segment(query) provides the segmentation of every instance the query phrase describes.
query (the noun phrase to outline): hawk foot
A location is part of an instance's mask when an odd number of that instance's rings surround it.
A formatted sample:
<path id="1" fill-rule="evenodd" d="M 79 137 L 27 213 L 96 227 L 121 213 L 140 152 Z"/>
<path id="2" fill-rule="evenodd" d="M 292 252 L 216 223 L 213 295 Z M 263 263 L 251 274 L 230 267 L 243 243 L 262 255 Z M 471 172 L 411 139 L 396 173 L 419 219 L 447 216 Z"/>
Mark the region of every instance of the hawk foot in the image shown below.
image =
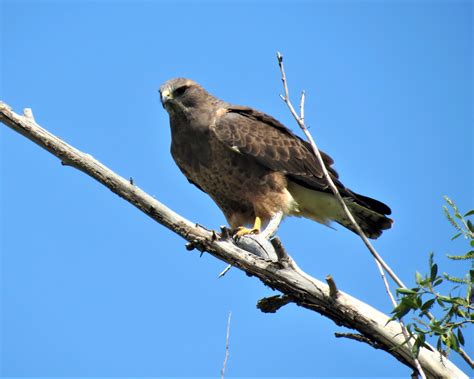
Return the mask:
<path id="1" fill-rule="evenodd" d="M 261 221 L 260 217 L 256 216 L 255 221 L 253 228 L 249 228 L 241 226 L 237 228 L 235 233 L 234 234 L 234 238 L 239 238 L 245 235 L 255 234 L 259 234 L 260 233 L 261 225 Z"/>

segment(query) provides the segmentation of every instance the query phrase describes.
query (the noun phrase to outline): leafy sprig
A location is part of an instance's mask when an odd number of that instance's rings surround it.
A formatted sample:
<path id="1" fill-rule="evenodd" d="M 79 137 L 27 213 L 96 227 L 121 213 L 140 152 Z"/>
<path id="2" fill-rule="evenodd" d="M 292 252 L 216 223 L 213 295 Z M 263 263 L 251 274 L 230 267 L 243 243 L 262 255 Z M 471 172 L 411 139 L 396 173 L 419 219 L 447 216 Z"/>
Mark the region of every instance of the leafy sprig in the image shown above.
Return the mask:
<path id="1" fill-rule="evenodd" d="M 450 259 L 456 261 L 471 261 L 470 266 L 465 276 L 461 278 L 445 273 L 440 274 L 438 266 L 434 261 L 434 253 L 429 253 L 429 273 L 423 275 L 416 271 L 415 275 L 416 285 L 412 288 L 398 288 L 397 292 L 399 299 L 399 303 L 392 311 L 392 319 L 400 319 L 411 312 L 414 320 L 406 325 L 410 338 L 405 341 L 412 340 L 412 353 L 417 357 L 421 346 L 426 346 L 427 337 L 436 337 L 436 348 L 443 355 L 447 355 L 452 350 L 459 352 L 465 341 L 463 330 L 474 323 L 474 295 L 473 291 L 474 275 L 474 225 L 468 218 L 474 215 L 474 210 L 467 211 L 463 216 L 453 201 L 446 196 L 444 198 L 447 204 L 443 209 L 448 220 L 457 231 L 452 240 L 462 237 L 468 242 L 470 250 L 461 255 L 446 255 Z M 446 295 L 439 292 L 439 286 L 446 281 L 455 284 Z M 440 316 L 436 318 L 431 312 L 435 307 Z"/>

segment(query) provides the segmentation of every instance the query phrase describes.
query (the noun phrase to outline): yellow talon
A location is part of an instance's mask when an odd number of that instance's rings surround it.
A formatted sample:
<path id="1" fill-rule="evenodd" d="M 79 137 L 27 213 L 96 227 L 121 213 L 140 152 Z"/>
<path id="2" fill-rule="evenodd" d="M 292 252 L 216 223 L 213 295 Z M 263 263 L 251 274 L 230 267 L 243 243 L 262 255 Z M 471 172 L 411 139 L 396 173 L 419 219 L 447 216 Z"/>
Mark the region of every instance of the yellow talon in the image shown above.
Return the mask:
<path id="1" fill-rule="evenodd" d="M 260 232 L 262 222 L 261 221 L 260 217 L 256 216 L 253 228 L 247 228 L 242 226 L 237 228 L 238 229 L 234 236 L 234 237 L 239 238 L 245 235 L 254 234 L 259 234 Z"/>

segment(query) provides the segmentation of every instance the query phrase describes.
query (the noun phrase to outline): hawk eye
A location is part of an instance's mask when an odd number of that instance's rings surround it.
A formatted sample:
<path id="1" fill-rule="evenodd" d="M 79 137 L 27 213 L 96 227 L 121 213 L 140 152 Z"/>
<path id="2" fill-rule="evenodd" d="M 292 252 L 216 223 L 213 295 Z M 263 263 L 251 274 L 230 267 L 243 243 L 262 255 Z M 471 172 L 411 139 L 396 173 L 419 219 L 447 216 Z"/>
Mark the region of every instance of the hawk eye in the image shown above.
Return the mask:
<path id="1" fill-rule="evenodd" d="M 190 87 L 186 86 L 182 86 L 178 88 L 174 91 L 174 94 L 176 97 L 180 96 L 186 92 L 186 90 Z"/>

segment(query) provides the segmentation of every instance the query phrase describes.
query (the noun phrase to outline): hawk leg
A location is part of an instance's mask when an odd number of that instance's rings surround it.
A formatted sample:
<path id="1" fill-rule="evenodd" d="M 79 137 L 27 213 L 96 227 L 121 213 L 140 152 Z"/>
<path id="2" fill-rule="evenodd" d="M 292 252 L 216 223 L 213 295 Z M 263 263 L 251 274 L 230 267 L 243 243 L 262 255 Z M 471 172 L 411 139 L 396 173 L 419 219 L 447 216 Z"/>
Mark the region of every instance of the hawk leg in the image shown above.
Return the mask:
<path id="1" fill-rule="evenodd" d="M 280 224 L 283 218 L 283 212 L 281 211 L 277 211 L 271 218 L 268 224 L 265 229 L 261 232 L 261 234 L 265 239 L 269 239 L 273 236 L 274 236 L 279 227 Z"/>
<path id="2" fill-rule="evenodd" d="M 237 232 L 234 235 L 235 238 L 239 238 L 245 235 L 254 234 L 259 234 L 260 232 L 261 227 L 262 223 L 260 217 L 256 216 L 253 228 L 248 228 L 241 226 L 237 228 Z"/>

